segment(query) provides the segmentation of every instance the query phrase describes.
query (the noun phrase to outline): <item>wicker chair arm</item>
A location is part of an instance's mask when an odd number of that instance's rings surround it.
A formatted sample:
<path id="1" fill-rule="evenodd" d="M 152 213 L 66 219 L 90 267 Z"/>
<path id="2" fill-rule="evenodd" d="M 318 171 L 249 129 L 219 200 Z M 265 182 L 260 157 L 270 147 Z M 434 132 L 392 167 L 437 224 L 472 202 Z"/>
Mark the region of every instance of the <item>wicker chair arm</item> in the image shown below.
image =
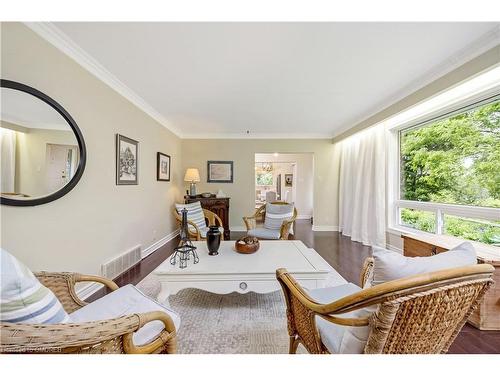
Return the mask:
<path id="1" fill-rule="evenodd" d="M 201 233 L 199 228 L 197 224 L 190 220 L 187 221 L 188 225 L 188 231 L 192 236 L 196 236 L 196 240 L 199 241 L 201 240 Z M 192 227 L 189 226 L 191 225 Z"/>
<path id="2" fill-rule="evenodd" d="M 289 236 L 291 228 L 294 223 L 294 220 L 284 220 L 280 228 L 280 239 L 283 240 L 287 240 Z"/>
<path id="3" fill-rule="evenodd" d="M 243 220 L 245 224 L 247 231 L 250 230 L 255 229 L 256 227 L 256 217 L 254 216 L 251 216 L 247 217 L 243 217 Z"/>
<path id="4" fill-rule="evenodd" d="M 360 287 L 362 287 L 363 288 L 367 280 L 373 271 L 374 263 L 374 258 L 370 257 L 369 257 L 365 259 L 362 269 L 360 277 Z"/>
<path id="5" fill-rule="evenodd" d="M 108 288 L 112 291 L 116 290 L 119 288 L 117 284 L 111 280 L 103 277 L 98 276 L 90 275 L 75 274 L 75 282 L 96 282 L 102 284 Z"/>
<path id="6" fill-rule="evenodd" d="M 123 345 L 123 351 L 128 354 L 146 354 L 160 352 L 174 353 L 176 349 L 176 332 L 173 320 L 164 312 L 158 311 L 148 313 L 134 314 L 113 319 L 80 323 L 51 324 L 47 325 L 2 323 L 1 328 L 1 338 L 0 353 L 17 353 L 24 352 L 47 353 L 72 353 L 81 351 L 92 352 L 92 347 L 96 348 L 96 352 L 100 351 L 99 347 L 107 344 L 111 347 L 110 351 L 114 352 Z M 165 328 L 155 340 L 143 346 L 134 346 L 133 341 L 133 334 L 147 323 L 160 319 L 164 324 Z M 113 345 L 109 345 L 113 340 L 117 342 Z"/>
<path id="7" fill-rule="evenodd" d="M 164 323 L 164 329 L 157 338 L 150 343 L 140 346 L 136 346 L 133 342 L 133 336 L 131 333 L 124 335 L 123 342 L 125 352 L 129 354 L 145 354 L 157 352 L 161 349 L 163 349 L 168 353 L 176 353 L 176 330 L 172 318 L 164 312 L 160 311 L 148 312 L 150 313 L 137 314 L 140 321 L 139 329 L 147 323 L 158 320 Z"/>
<path id="8" fill-rule="evenodd" d="M 197 241 L 201 240 L 201 233 L 198 226 L 192 221 L 190 220 L 188 220 L 188 230 L 190 235 L 195 236 Z M 175 208 L 174 209 L 174 215 L 178 223 L 181 224 L 182 222 L 182 218 L 179 214 Z M 193 226 L 194 230 L 192 228 Z"/>
<path id="9" fill-rule="evenodd" d="M 300 302 L 309 309 L 320 315 L 329 314 L 342 314 L 373 305 L 377 305 L 392 298 L 396 298 L 401 295 L 401 291 L 421 292 L 449 284 L 452 279 L 468 280 L 468 278 L 476 280 L 489 280 L 494 271 L 494 267 L 488 264 L 480 264 L 476 265 L 447 269 L 408 277 L 396 280 L 390 281 L 364 289 L 327 304 L 323 304 L 316 301 L 296 282 L 286 269 L 277 269 L 277 276 Z"/>
<path id="10" fill-rule="evenodd" d="M 57 352 L 66 353 L 77 352 L 82 347 L 90 347 L 98 345 L 111 340 L 121 339 L 120 337 L 126 334 L 135 332 L 140 326 L 141 320 L 139 315 L 128 315 L 120 318 L 98 321 L 79 323 L 44 324 L 34 324 L 2 323 L 0 332 L 1 336 L 0 352 L 8 353 L 31 352 Z"/>
<path id="11" fill-rule="evenodd" d="M 264 204 L 259 207 L 252 216 L 249 216 L 243 217 L 243 221 L 244 221 L 247 228 L 247 230 L 255 229 L 256 228 L 256 224 L 257 218 L 261 217 L 261 216 L 265 215 L 266 205 Z"/>
<path id="12" fill-rule="evenodd" d="M 52 291 L 60 301 L 66 311 L 70 313 L 86 305 L 87 302 L 81 300 L 78 296 L 75 287 L 76 283 L 81 282 L 97 282 L 103 284 L 111 290 L 115 290 L 119 288 L 113 281 L 99 276 L 85 275 L 67 272 L 37 272 L 35 275 L 41 283 Z"/>
<path id="13" fill-rule="evenodd" d="M 321 303 L 312 298 L 289 274 L 285 269 L 277 269 L 277 277 L 281 282 L 281 284 L 303 307 L 307 311 L 311 314 L 320 316 L 324 319 L 332 323 L 347 326 L 367 326 L 369 323 L 369 316 L 358 318 L 344 318 L 333 315 L 335 314 L 339 314 L 336 309 L 329 311 L 324 307 L 336 302 L 336 301 L 326 304 Z M 356 310 L 354 308 L 348 311 Z"/>
<path id="14" fill-rule="evenodd" d="M 207 209 L 203 209 L 204 215 L 208 220 L 210 226 L 211 225 L 218 225 L 219 227 L 223 227 L 223 224 L 221 219 L 218 215 L 211 211 Z"/>

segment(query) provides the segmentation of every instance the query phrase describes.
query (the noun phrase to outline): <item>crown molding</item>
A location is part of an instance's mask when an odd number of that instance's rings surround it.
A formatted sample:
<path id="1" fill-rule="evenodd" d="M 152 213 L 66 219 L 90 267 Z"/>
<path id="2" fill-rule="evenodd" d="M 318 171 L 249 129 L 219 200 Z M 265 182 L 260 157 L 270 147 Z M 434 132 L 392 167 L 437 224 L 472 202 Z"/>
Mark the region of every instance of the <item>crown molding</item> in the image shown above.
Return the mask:
<path id="1" fill-rule="evenodd" d="M 395 104 L 447 74 L 458 68 L 469 61 L 477 57 L 500 44 L 500 25 L 493 28 L 474 41 L 470 43 L 448 58 L 418 78 L 414 80 L 383 101 L 373 106 L 371 110 L 366 111 L 355 119 L 345 124 L 334 132 L 334 138 L 340 136 L 345 132 L 391 106 Z"/>
<path id="2" fill-rule="evenodd" d="M 140 96 L 121 81 L 78 45 L 62 31 L 50 22 L 25 22 L 24 24 L 40 36 L 71 58 L 84 68 L 128 100 L 166 128 L 179 137 L 182 136 L 181 131 L 174 126 L 161 114 L 150 105 Z"/>
<path id="3" fill-rule="evenodd" d="M 332 139 L 332 134 L 314 133 L 252 133 L 248 134 L 232 133 L 184 133 L 182 137 L 184 139 Z"/>

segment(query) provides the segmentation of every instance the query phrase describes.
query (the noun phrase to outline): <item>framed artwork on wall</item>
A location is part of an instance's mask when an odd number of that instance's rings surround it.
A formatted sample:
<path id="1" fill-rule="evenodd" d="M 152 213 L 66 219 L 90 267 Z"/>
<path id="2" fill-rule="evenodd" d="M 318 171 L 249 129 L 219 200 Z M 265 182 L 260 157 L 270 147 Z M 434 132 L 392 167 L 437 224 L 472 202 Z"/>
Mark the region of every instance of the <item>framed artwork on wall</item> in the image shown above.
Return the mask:
<path id="1" fill-rule="evenodd" d="M 118 134 L 116 136 L 116 185 L 138 185 L 138 142 L 122 135 Z"/>
<path id="2" fill-rule="evenodd" d="M 233 161 L 207 161 L 207 183 L 233 183 Z"/>
<path id="3" fill-rule="evenodd" d="M 292 187 L 293 183 L 293 174 L 285 174 L 285 186 L 288 187 Z"/>
<path id="4" fill-rule="evenodd" d="M 170 156 L 160 152 L 157 152 L 157 181 L 170 181 L 171 160 Z"/>

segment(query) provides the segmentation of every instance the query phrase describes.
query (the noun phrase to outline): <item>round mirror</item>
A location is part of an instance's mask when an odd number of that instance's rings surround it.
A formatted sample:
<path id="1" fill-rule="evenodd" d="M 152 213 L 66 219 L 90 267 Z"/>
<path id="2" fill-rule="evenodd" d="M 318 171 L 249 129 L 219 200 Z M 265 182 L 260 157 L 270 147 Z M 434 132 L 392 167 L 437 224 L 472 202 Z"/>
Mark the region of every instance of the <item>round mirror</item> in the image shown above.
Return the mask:
<path id="1" fill-rule="evenodd" d="M 54 100 L 36 89 L 14 81 L 0 80 L 0 108 L 1 204 L 20 206 L 31 206 L 50 202 L 66 194 L 77 184 L 83 173 L 86 160 L 85 144 L 80 130 L 68 112 Z"/>

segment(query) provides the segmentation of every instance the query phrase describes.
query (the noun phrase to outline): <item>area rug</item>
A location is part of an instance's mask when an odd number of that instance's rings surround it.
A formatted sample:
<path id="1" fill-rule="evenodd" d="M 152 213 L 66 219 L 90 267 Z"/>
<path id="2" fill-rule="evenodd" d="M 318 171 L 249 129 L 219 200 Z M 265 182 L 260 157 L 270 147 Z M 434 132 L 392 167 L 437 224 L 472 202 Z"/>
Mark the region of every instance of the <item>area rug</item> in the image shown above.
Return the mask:
<path id="1" fill-rule="evenodd" d="M 225 295 L 220 295 L 196 289 L 185 289 L 169 297 L 170 307 L 181 315 L 181 327 L 178 332 L 178 352 L 182 354 L 283 354 L 288 353 L 288 345 L 289 341 L 286 324 L 285 303 L 281 291 L 267 294 L 259 294 L 251 292 L 246 294 L 233 293 Z M 138 288 L 148 295 L 154 298 L 159 294 L 159 283 L 154 275 L 150 275 L 138 284 Z M 298 353 L 307 353 L 303 347 L 299 346 Z"/>

